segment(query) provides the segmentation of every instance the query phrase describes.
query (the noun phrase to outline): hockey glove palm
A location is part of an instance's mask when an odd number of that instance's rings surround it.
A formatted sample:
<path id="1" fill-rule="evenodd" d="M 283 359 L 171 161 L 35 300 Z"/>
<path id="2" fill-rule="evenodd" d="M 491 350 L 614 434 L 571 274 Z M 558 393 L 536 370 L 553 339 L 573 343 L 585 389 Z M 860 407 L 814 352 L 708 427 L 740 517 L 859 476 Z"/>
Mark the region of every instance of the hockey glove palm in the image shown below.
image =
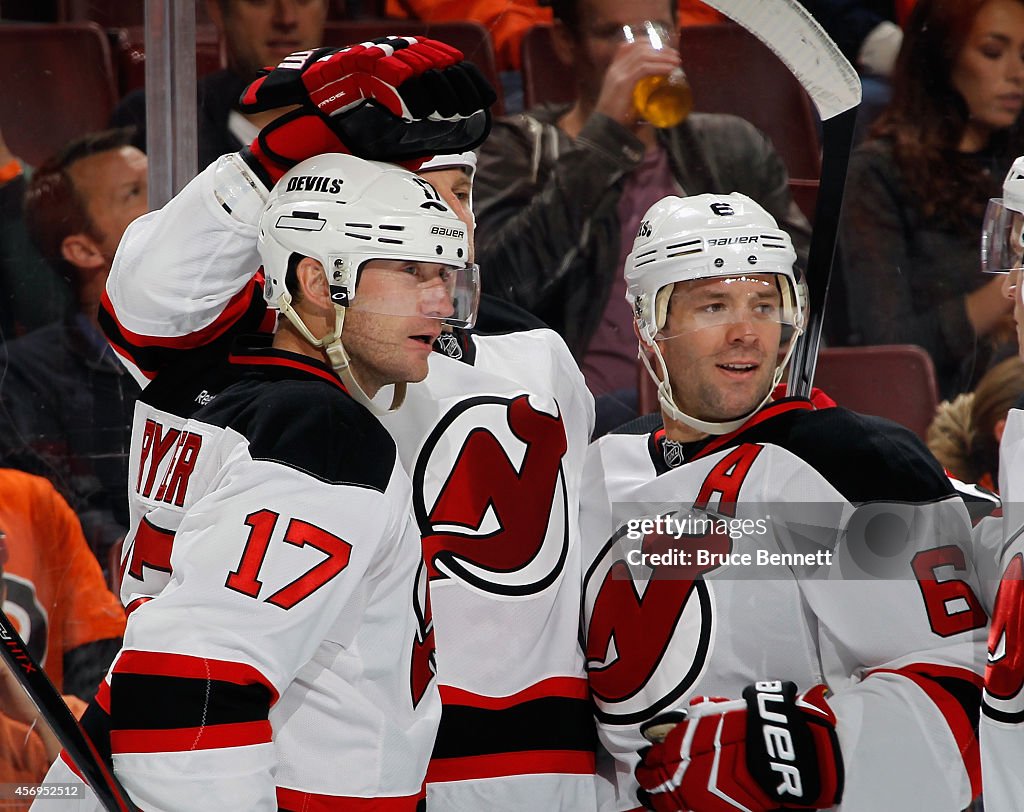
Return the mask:
<path id="1" fill-rule="evenodd" d="M 295 105 L 299 107 L 266 125 L 243 155 L 264 180 L 275 181 L 297 162 L 327 152 L 346 152 L 368 159 L 404 162 L 414 169 L 422 159 L 439 152 L 464 152 L 481 144 L 490 130 L 489 107 L 497 96 L 473 65 L 462 61 L 462 52 L 438 41 L 422 38 L 387 37 L 342 49 L 324 48 L 294 53 L 245 89 L 239 109 L 251 113 Z"/>
<path id="2" fill-rule="evenodd" d="M 642 759 L 635 772 L 640 787 L 639 798 L 646 808 L 661 812 L 697 811 L 702 812 L 763 812 L 780 809 L 824 809 L 839 803 L 842 795 L 843 774 L 842 761 L 835 732 L 835 718 L 824 697 L 826 689 L 819 685 L 799 695 L 793 682 L 763 681 L 745 688 L 742 700 L 696 697 L 685 713 L 670 713 L 657 717 L 642 728 L 645 736 L 657 743 L 641 752 Z"/>

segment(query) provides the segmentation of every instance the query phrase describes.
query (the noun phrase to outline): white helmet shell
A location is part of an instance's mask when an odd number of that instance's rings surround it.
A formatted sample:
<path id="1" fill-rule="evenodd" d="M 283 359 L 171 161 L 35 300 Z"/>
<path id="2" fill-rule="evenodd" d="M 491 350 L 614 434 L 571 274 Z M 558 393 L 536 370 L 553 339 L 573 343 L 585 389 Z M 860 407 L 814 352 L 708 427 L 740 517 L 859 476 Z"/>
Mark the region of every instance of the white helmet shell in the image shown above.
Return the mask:
<path id="1" fill-rule="evenodd" d="M 314 257 L 324 266 L 335 304 L 346 307 L 355 299 L 358 270 L 370 259 L 398 259 L 443 264 L 463 268 L 470 256 L 467 229 L 428 182 L 395 165 L 368 161 L 345 154 L 324 154 L 299 163 L 281 178 L 271 192 L 260 218 L 258 248 L 265 269 L 265 297 L 270 305 L 278 308 L 283 297 L 291 297 L 285 286 L 288 264 L 292 254 Z"/>
<path id="2" fill-rule="evenodd" d="M 784 298 L 784 316 L 790 324 L 803 328 L 805 316 L 794 265 L 797 257 L 789 235 L 778 227 L 774 218 L 749 197 L 735 192 L 729 195 L 707 194 L 689 197 L 666 197 L 654 205 L 643 218 L 631 252 L 625 262 L 626 297 L 633 310 L 641 333 L 650 343 L 665 323 L 667 300 L 664 296 L 659 308 L 658 292 L 677 282 L 745 274 L 777 274 L 787 278 L 792 295 Z"/>

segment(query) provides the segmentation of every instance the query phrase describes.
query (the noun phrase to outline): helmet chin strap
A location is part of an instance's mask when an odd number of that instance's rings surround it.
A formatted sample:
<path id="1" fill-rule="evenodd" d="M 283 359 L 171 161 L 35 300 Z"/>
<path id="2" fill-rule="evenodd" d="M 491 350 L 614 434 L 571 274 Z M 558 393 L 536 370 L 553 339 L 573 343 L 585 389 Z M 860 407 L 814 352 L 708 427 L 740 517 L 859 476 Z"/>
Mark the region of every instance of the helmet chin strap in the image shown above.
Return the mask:
<path id="1" fill-rule="evenodd" d="M 738 418 L 729 421 L 715 422 L 702 420 L 687 414 L 680 410 L 674 400 L 666 364 L 656 341 L 649 344 L 658 361 L 661 373 L 660 380 L 651 365 L 647 354 L 641 349 L 638 356 L 657 385 L 659 403 L 664 413 L 673 420 L 683 423 L 699 431 L 712 435 L 722 435 L 727 434 L 739 428 L 765 405 L 770 400 L 772 393 L 781 380 L 800 331 L 796 331 L 791 338 L 784 358 L 776 367 L 772 383 L 763 399 L 748 413 Z"/>
<path id="2" fill-rule="evenodd" d="M 342 343 L 341 337 L 345 316 L 346 308 L 335 304 L 335 328 L 317 340 L 291 305 L 291 296 L 286 294 L 280 300 L 280 311 L 312 346 L 324 349 L 333 368 L 353 398 L 376 415 L 381 416 L 397 410 L 404 402 L 407 386 L 405 382 L 395 383 L 391 404 L 385 408 L 376 403 L 369 397 L 356 378 L 351 366 L 351 360 Z"/>

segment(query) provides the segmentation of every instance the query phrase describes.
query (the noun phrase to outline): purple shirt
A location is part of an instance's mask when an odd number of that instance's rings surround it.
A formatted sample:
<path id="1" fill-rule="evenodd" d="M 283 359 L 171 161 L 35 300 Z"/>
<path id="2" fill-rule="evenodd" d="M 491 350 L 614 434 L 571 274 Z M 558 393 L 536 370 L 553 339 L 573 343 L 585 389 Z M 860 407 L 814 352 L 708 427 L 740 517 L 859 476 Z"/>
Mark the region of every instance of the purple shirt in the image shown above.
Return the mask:
<path id="1" fill-rule="evenodd" d="M 673 176 L 666 151 L 658 145 L 647 150 L 641 163 L 627 177 L 617 209 L 621 228 L 620 249 L 616 273 L 613 278 L 610 296 L 599 325 L 589 345 L 581 366 L 590 389 L 595 396 L 625 389 L 635 389 L 637 382 L 637 341 L 632 325 L 632 314 L 625 301 L 626 287 L 622 272 L 626 257 L 630 253 L 642 217 L 652 205 L 666 196 L 684 194 Z"/>

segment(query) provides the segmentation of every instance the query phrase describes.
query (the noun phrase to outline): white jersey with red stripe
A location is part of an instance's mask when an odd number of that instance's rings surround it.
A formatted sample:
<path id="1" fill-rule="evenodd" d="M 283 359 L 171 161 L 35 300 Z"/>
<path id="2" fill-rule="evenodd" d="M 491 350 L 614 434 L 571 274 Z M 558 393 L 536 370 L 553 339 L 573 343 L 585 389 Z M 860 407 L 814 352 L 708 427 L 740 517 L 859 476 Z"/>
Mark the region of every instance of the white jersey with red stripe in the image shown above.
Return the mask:
<path id="1" fill-rule="evenodd" d="M 450 356 L 433 355 L 427 382 L 410 386 L 405 406 L 386 421 L 415 484 L 417 520 L 431 554 L 431 589 L 448 658 L 443 666 L 446 707 L 431 773 L 431 795 L 449 810 L 539 808 L 569 812 L 594 809 L 593 767 L 594 735 L 578 639 L 579 575 L 578 493 L 580 472 L 593 421 L 593 402 L 563 341 L 548 330 L 505 336 L 444 335 L 438 343 Z M 203 173 L 156 216 L 143 217 L 128 230 L 109 281 L 102 319 L 115 347 L 143 379 L 153 378 L 137 408 L 131 477 L 134 525 L 126 550 L 138 535 L 159 551 L 154 499 L 173 474 L 171 459 L 185 419 L 231 380 L 218 360 L 233 333 L 272 327 L 251 276 L 259 261 L 255 251 L 256 228 L 239 222 L 214 202 L 214 167 Z M 137 567 L 124 555 L 122 597 L 127 605 L 164 587 L 167 568 Z"/>
<path id="2" fill-rule="evenodd" d="M 593 423 L 593 401 L 563 340 L 548 329 L 497 336 L 449 335 L 443 348 L 457 358 L 434 352 L 426 381 L 410 386 L 404 406 L 383 418 L 413 479 L 413 499 L 428 568 L 438 648 L 438 677 L 442 698 L 442 723 L 428 775 L 428 807 L 455 812 L 538 809 L 583 812 L 595 809 L 594 763 L 595 735 L 579 641 L 580 557 L 578 514 L 580 478 Z"/>
<path id="3" fill-rule="evenodd" d="M 1009 413 L 1000 446 L 1000 464 L 999 481 L 1002 504 L 1002 518 L 986 520 L 1002 575 L 995 598 L 988 644 L 988 654 L 980 731 L 985 809 L 989 812 L 1015 812 L 1020 809 L 1024 795 L 1024 771 L 1020 768 L 1024 757 L 1024 410 L 1012 409 Z"/>
<path id="4" fill-rule="evenodd" d="M 585 548 L 584 623 L 587 664 L 601 741 L 614 760 L 601 810 L 638 810 L 634 769 L 645 745 L 639 726 L 661 712 L 684 708 L 693 696 L 739 697 L 744 687 L 763 679 L 793 680 L 803 690 L 821 682 L 830 688 L 845 772 L 844 810 L 920 809 L 957 811 L 967 807 L 980 788 L 976 727 L 987 616 L 978 598 L 967 512 L 938 465 L 910 431 L 838 408 L 815 409 L 808 400 L 788 399 L 768 405 L 733 434 L 690 444 L 666 443 L 663 429 L 644 435 L 607 435 L 591 447 L 584 479 L 582 525 Z"/>
<path id="5" fill-rule="evenodd" d="M 116 349 L 140 376 L 151 379 L 137 406 L 130 477 L 133 526 L 122 551 L 122 597 L 130 611 L 123 650 L 83 724 L 140 807 L 148 809 L 367 809 L 412 812 L 423 804 L 426 768 L 440 717 L 425 566 L 412 513 L 410 479 L 400 464 L 394 442 L 371 414 L 349 396 L 332 370 L 315 360 L 257 345 L 234 344 L 238 333 L 267 327 L 265 308 L 252 277 L 254 235 L 213 204 L 211 169 L 162 210 L 131 225 L 110 278 L 102 319 Z M 207 230 L 190 228 L 206 208 Z M 234 263 L 248 263 L 248 275 L 232 275 Z"/>

